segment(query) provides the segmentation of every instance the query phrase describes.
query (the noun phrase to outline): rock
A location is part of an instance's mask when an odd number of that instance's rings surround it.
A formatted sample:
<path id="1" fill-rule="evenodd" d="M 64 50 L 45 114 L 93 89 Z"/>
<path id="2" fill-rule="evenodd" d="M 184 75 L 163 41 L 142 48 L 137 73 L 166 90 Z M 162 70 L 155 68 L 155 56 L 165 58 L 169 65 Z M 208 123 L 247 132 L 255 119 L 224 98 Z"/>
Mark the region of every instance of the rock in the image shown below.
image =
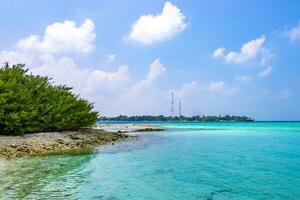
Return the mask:
<path id="1" fill-rule="evenodd" d="M 64 140 L 60 139 L 56 139 L 56 142 L 60 144 L 64 144 L 66 142 Z"/>
<path id="2" fill-rule="evenodd" d="M 164 129 L 160 128 L 153 128 L 147 127 L 149 128 L 146 128 L 134 130 L 134 132 L 151 132 L 154 131 L 152 132 L 157 131 L 164 131 Z"/>

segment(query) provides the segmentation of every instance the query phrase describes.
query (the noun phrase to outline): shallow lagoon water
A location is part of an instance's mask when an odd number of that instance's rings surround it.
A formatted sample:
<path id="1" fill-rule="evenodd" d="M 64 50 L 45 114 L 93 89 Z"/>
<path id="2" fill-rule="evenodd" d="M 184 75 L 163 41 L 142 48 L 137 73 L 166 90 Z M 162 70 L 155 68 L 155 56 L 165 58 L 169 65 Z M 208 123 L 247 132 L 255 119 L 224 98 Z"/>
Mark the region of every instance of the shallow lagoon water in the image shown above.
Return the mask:
<path id="1" fill-rule="evenodd" d="M 0 199 L 108 199 L 112 200 L 123 199 L 203 199 L 207 200 L 230 199 L 300 199 L 300 122 L 260 122 L 258 123 L 159 123 L 159 125 L 167 128 L 166 132 L 142 133 L 139 141 L 126 141 L 113 145 L 101 146 L 99 153 L 79 155 L 64 155 L 24 158 L 11 161 L 0 161 Z"/>

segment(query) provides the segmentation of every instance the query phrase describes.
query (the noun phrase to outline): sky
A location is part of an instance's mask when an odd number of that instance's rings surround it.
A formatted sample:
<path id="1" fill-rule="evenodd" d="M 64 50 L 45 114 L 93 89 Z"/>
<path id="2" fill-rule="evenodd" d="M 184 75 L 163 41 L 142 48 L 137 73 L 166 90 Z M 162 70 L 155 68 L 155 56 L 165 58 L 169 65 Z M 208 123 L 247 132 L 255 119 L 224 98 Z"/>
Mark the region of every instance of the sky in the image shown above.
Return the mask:
<path id="1" fill-rule="evenodd" d="M 0 63 L 9 62 L 10 64 L 25 63 L 30 73 L 51 77 L 55 84 L 65 84 L 73 88 L 73 92 L 94 103 L 95 109 L 103 116 L 115 116 L 120 114 L 133 115 L 170 115 L 171 94 L 174 93 L 175 105 L 175 112 L 178 113 L 178 102 L 181 101 L 182 114 L 187 116 L 198 115 L 246 115 L 258 120 L 300 120 L 300 9 L 300 2 L 296 0 L 287 1 L 283 0 L 174 0 L 170 1 L 156 0 L 147 1 L 135 0 L 92 0 L 88 1 L 70 0 L 46 0 L 42 1 L 32 0 L 1 0 L 0 25 Z"/>

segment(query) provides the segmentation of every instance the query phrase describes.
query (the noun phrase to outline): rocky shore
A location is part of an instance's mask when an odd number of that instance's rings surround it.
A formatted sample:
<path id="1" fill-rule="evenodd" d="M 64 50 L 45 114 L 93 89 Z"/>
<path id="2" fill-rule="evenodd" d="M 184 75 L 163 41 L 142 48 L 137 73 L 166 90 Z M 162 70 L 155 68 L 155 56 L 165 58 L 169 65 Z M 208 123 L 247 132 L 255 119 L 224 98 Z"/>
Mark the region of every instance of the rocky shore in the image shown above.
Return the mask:
<path id="1" fill-rule="evenodd" d="M 122 133 L 113 132 L 109 132 L 104 130 L 88 129 L 82 129 L 84 130 L 76 131 L 59 132 L 43 133 L 30 134 L 23 136 L 0 136 L 0 158 L 8 158 L 21 157 L 27 155 L 59 154 L 62 153 L 88 151 L 92 151 L 100 145 L 107 144 L 113 144 L 118 141 L 126 139 L 134 139 L 138 137 L 133 136 Z"/>
<path id="2" fill-rule="evenodd" d="M 140 132 L 159 131 L 163 131 L 164 129 L 152 125 L 138 124 L 108 124 L 106 125 L 97 125 L 90 129 L 83 129 L 79 131 L 52 132 L 46 133 L 42 133 L 30 134 L 22 136 L 0 136 L 0 158 L 11 158 L 20 157 L 28 155 L 56 154 L 78 152 L 76 153 L 85 152 L 89 152 L 95 150 L 99 145 L 108 144 L 113 144 L 118 141 L 122 140 L 131 139 L 135 139 L 139 137 L 133 135 L 129 135 L 126 133 L 133 132 Z"/>
<path id="3" fill-rule="evenodd" d="M 100 129 L 108 131 L 117 132 L 127 133 L 130 132 L 151 132 L 164 131 L 164 129 L 158 126 L 157 126 L 150 124 L 151 125 L 147 124 L 99 124 L 92 127 L 95 129 Z"/>

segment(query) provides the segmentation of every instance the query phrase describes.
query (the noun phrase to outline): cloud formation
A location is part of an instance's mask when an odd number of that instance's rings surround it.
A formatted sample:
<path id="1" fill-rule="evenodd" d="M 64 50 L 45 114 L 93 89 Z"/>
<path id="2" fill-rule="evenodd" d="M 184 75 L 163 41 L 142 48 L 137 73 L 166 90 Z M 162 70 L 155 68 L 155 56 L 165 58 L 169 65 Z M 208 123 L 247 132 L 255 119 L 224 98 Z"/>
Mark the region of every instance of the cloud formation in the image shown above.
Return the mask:
<path id="1" fill-rule="evenodd" d="M 193 82 L 183 84 L 180 89 L 174 91 L 175 96 L 179 97 L 180 98 L 184 97 L 195 92 L 198 88 L 199 90 L 199 83 L 196 81 L 191 81 Z"/>
<path id="2" fill-rule="evenodd" d="M 156 113 L 160 111 L 161 107 L 156 105 L 161 105 L 161 95 L 166 92 L 155 88 L 152 84 L 167 70 L 159 59 L 155 59 L 150 65 L 149 70 L 145 78 L 137 82 L 132 82 L 129 75 L 129 67 L 125 64 L 119 66 L 113 70 L 105 70 L 95 67 L 79 66 L 72 55 L 63 56 L 57 52 L 67 52 L 72 53 L 85 54 L 87 51 L 71 51 L 71 49 L 65 49 L 62 51 L 59 44 L 52 42 L 53 47 L 51 51 L 38 48 L 36 47 L 45 47 L 41 44 L 46 44 L 50 40 L 46 39 L 40 41 L 32 46 L 19 46 L 16 50 L 0 52 L 0 60 L 7 61 L 11 64 L 22 63 L 28 64 L 29 72 L 38 75 L 51 77 L 54 84 L 61 84 L 69 86 L 73 88 L 73 92 L 90 101 L 95 103 L 95 110 L 99 111 L 103 114 L 104 111 L 106 115 L 117 114 Z M 106 57 L 108 63 L 112 63 L 116 57 L 113 53 Z M 59 24 L 65 24 L 65 22 Z"/>
<path id="3" fill-rule="evenodd" d="M 207 90 L 212 91 L 216 91 L 224 89 L 225 85 L 226 84 L 222 81 L 217 81 L 219 82 L 213 82 L 209 84 L 206 88 Z"/>
<path id="4" fill-rule="evenodd" d="M 218 94 L 222 95 L 231 96 L 237 92 L 239 90 L 236 88 L 230 87 L 226 85 L 224 81 L 218 81 L 212 82 L 208 84 L 200 84 L 196 81 L 193 81 L 189 83 L 184 83 L 179 89 L 175 90 L 172 90 L 168 93 L 174 92 L 174 95 L 179 98 L 182 98 L 192 94 L 196 94 L 201 92 L 203 94 Z"/>
<path id="5" fill-rule="evenodd" d="M 90 26 L 88 18 L 81 26 L 76 26 L 72 21 L 65 21 L 60 23 L 56 23 L 48 26 L 43 36 L 31 36 L 19 41 L 15 50 L 0 52 L 0 60 L 4 59 L 12 64 L 17 63 L 25 63 L 29 65 L 29 72 L 40 75 L 51 77 L 55 84 L 65 84 L 73 88 L 73 92 L 90 101 L 95 103 L 95 110 L 100 111 L 100 113 L 106 115 L 129 114 L 169 114 L 168 106 L 170 102 L 170 91 L 174 91 L 176 98 L 181 98 L 187 101 L 206 101 L 208 96 L 212 99 L 218 99 L 214 97 L 228 96 L 234 94 L 237 90 L 227 85 L 222 81 L 213 82 L 206 85 L 201 85 L 196 81 L 188 82 L 184 84 L 176 90 L 164 89 L 158 86 L 159 78 L 166 72 L 166 68 L 159 58 L 153 60 L 149 66 L 149 71 L 140 81 L 133 81 L 129 74 L 129 67 L 125 64 L 108 70 L 104 70 L 95 66 L 83 66 L 76 63 L 79 54 L 85 54 L 91 51 L 94 47 L 94 41 L 93 37 L 94 31 L 94 25 Z M 59 35 L 63 35 L 69 31 L 62 31 L 74 28 L 75 32 L 79 30 L 90 30 L 91 40 L 87 41 L 82 37 L 72 37 L 59 40 Z M 114 62 L 116 55 L 110 54 L 104 58 L 107 64 Z M 191 103 L 190 112 L 195 112 Z M 56 26 L 58 34 L 53 34 Z M 86 45 L 90 48 L 81 48 L 80 46 L 86 47 Z M 186 110 L 190 106 L 184 106 Z M 74 44 L 67 39 L 73 40 Z M 86 36 L 90 34 L 82 34 Z M 65 55 L 64 53 L 71 53 Z"/>
<path id="6" fill-rule="evenodd" d="M 23 64 L 30 65 L 32 62 L 34 58 L 34 56 L 30 54 L 25 52 L 14 51 L 10 50 L 12 51 L 0 51 L 0 63 L 1 65 L 6 62 L 9 62 L 9 64 Z"/>
<path id="7" fill-rule="evenodd" d="M 288 31 L 284 34 L 287 35 L 291 41 L 295 41 L 300 40 L 300 24 L 297 24 L 299 25 L 293 27 Z"/>
<path id="8" fill-rule="evenodd" d="M 264 64 L 269 58 L 270 60 L 271 55 L 270 51 L 265 47 L 264 46 L 266 39 L 264 35 L 260 37 L 250 41 L 242 45 L 242 46 L 238 52 L 234 51 L 231 51 L 227 53 L 225 48 L 223 47 L 218 48 L 214 51 L 212 55 L 214 58 L 218 58 L 224 60 L 224 62 L 228 63 L 243 64 L 247 63 L 251 61 L 256 61 L 254 60 L 259 59 L 261 64 Z"/>
<path id="9" fill-rule="evenodd" d="M 116 71 L 110 72 L 99 70 L 95 70 L 91 72 L 91 73 L 87 79 L 87 83 L 86 92 L 91 93 L 92 93 L 100 89 L 102 90 L 105 89 L 105 90 L 110 89 L 115 89 L 116 87 L 120 87 L 124 83 L 129 80 L 129 70 L 127 65 L 122 65 L 118 67 Z"/>
<path id="10" fill-rule="evenodd" d="M 160 59 L 156 58 L 150 65 L 150 69 L 149 72 L 146 77 L 146 78 L 138 82 L 132 87 L 131 91 L 134 93 L 138 93 L 140 92 L 147 87 L 150 86 L 153 81 L 163 74 L 166 70 L 166 69 L 162 63 L 161 64 Z"/>
<path id="11" fill-rule="evenodd" d="M 61 23 L 57 22 L 53 24 L 47 26 L 43 36 L 34 35 L 30 35 L 30 36 L 20 40 L 17 44 L 17 47 L 22 50 L 29 51 L 45 53 L 75 52 L 78 53 L 88 53 L 94 49 L 94 43 L 96 38 L 95 29 L 95 25 L 91 19 L 86 19 L 83 24 L 77 27 L 75 23 L 72 21 L 67 20 Z"/>
<path id="12" fill-rule="evenodd" d="M 272 71 L 272 67 L 268 66 L 270 67 L 267 67 L 260 72 L 258 74 L 259 77 L 264 77 L 270 75 Z"/>
<path id="13" fill-rule="evenodd" d="M 51 55 L 44 55 L 40 57 L 42 62 L 41 66 L 29 68 L 33 74 L 52 77 L 55 84 L 66 84 L 73 87 L 75 92 L 79 94 L 90 95 L 95 93 L 99 90 L 105 91 L 113 89 L 125 82 L 129 79 L 129 71 L 127 65 L 122 65 L 118 67 L 116 71 L 111 72 L 107 71 L 86 69 L 80 69 L 76 64 L 73 59 L 69 57 L 65 57 L 57 59 Z"/>
<path id="14" fill-rule="evenodd" d="M 252 78 L 252 77 L 247 75 L 243 75 L 241 76 L 236 76 L 235 79 L 237 81 L 246 82 L 251 80 Z"/>
<path id="15" fill-rule="evenodd" d="M 106 63 L 109 64 L 113 63 L 115 61 L 116 57 L 116 55 L 114 54 L 108 54 L 110 55 L 106 55 L 105 60 Z"/>
<path id="16" fill-rule="evenodd" d="M 155 42 L 164 40 L 172 37 L 176 34 L 184 30 L 186 27 L 185 17 L 181 10 L 171 3 L 172 2 L 167 1 L 164 6 L 162 13 L 157 15 L 143 15 L 132 25 L 132 29 L 127 38 L 127 39 L 138 42 L 144 44 L 149 45 Z"/>
<path id="17" fill-rule="evenodd" d="M 212 82 L 207 85 L 202 87 L 203 91 L 207 91 L 212 93 L 225 95 L 227 96 L 231 96 L 235 94 L 239 90 L 236 88 L 227 86 L 224 81 L 215 81 L 217 82 Z"/>
<path id="18" fill-rule="evenodd" d="M 147 76 L 147 79 L 146 80 L 152 81 L 156 79 L 158 77 L 163 73 L 167 70 L 166 69 L 162 63 L 161 64 L 160 59 L 156 59 L 151 63 L 150 68 L 150 70 Z"/>

